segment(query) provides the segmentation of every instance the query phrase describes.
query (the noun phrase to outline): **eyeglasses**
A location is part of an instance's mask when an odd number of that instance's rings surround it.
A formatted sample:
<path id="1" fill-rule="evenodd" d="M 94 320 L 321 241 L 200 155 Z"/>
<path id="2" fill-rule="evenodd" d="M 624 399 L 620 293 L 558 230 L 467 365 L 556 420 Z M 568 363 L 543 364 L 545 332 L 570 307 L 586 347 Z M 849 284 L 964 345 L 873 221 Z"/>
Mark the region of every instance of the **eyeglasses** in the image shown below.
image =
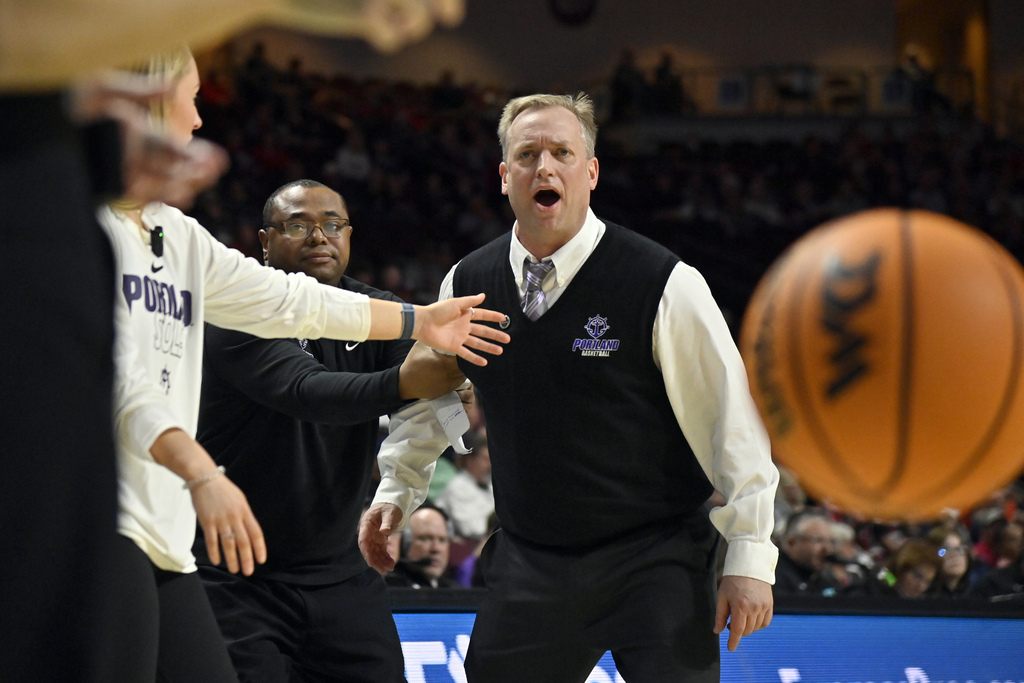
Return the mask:
<path id="1" fill-rule="evenodd" d="M 295 239 L 306 239 L 312 232 L 314 227 L 318 227 L 325 237 L 332 238 L 340 236 L 346 228 L 350 228 L 352 223 L 347 219 L 329 219 L 322 221 L 307 221 L 293 220 L 267 223 L 265 227 L 273 227 L 278 229 L 287 237 Z"/>
<path id="2" fill-rule="evenodd" d="M 938 554 L 940 557 L 944 557 L 948 554 L 954 555 L 959 554 L 965 554 L 967 551 L 966 547 L 962 546 L 955 547 L 941 548 L 938 550 Z"/>

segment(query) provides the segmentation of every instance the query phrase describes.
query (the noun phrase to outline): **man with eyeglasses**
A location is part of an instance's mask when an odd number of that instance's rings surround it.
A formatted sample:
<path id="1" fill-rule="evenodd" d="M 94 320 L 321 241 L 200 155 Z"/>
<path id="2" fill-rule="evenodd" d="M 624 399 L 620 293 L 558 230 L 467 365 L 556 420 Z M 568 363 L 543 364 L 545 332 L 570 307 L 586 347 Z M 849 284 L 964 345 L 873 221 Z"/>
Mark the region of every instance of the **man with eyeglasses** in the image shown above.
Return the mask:
<path id="1" fill-rule="evenodd" d="M 835 595 L 842 586 L 829 569 L 829 559 L 834 550 L 829 519 L 823 514 L 813 509 L 794 513 L 787 521 L 776 572 L 776 582 L 773 587 L 775 594 Z"/>
<path id="2" fill-rule="evenodd" d="M 464 379 L 453 359 L 405 341 L 262 340 L 246 334 L 210 327 L 205 338 L 203 387 L 198 439 L 244 492 L 265 533 L 269 558 L 248 578 L 211 565 L 200 532 L 194 548 L 202 578 L 237 672 L 242 680 L 285 681 L 298 679 L 380 682 L 405 681 L 403 656 L 382 575 L 368 568 L 357 547 L 356 528 L 371 484 L 380 415 L 400 410 L 410 399 L 438 397 L 456 388 Z M 320 183 L 301 179 L 276 190 L 266 202 L 260 234 L 266 265 L 289 272 L 302 272 L 325 284 L 397 302 L 399 298 L 343 275 L 349 261 L 353 229 L 342 196 Z M 438 456 L 449 443 L 425 401 L 407 407 L 433 426 L 432 436 L 417 446 Z"/>

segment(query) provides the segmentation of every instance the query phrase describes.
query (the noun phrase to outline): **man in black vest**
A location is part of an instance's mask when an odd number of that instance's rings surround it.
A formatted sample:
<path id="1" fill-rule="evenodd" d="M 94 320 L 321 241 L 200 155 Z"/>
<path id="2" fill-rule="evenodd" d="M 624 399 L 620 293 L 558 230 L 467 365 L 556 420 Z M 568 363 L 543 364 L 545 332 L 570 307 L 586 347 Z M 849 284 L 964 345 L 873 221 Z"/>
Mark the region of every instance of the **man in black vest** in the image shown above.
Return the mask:
<path id="1" fill-rule="evenodd" d="M 582 682 L 608 649 L 625 680 L 697 683 L 720 680 L 719 634 L 729 623 L 729 650 L 744 636 L 770 623 L 776 549 L 770 541 L 778 473 L 771 461 L 769 443 L 749 393 L 743 364 L 728 328 L 702 277 L 660 245 L 595 216 L 588 205 L 598 178 L 592 101 L 582 96 L 537 95 L 514 99 L 505 108 L 498 130 L 502 146 L 501 180 L 517 219 L 512 231 L 461 260 L 442 285 L 442 298 L 470 291 L 486 291 L 488 305 L 510 313 L 502 325 L 513 338 L 503 353 L 484 368 L 461 366 L 478 390 L 486 420 L 499 531 L 486 543 L 481 560 L 489 593 L 478 612 L 466 663 L 470 683 L 521 681 Z M 410 511 L 384 482 L 361 522 L 360 547 L 371 566 L 391 567 L 385 538 Z M 381 461 L 385 483 L 419 465 L 411 455 Z M 716 602 L 715 544 L 719 531 L 729 544 Z M 708 499 L 717 488 L 726 503 L 709 510 Z"/>

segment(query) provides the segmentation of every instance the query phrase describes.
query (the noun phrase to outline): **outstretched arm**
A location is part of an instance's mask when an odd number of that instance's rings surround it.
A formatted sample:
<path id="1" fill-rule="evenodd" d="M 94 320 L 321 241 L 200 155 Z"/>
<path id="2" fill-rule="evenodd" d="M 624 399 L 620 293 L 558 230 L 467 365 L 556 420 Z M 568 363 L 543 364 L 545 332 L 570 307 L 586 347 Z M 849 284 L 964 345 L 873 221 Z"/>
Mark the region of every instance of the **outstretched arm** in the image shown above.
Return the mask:
<path id="1" fill-rule="evenodd" d="M 0 86 L 5 90 L 26 90 L 60 86 L 90 71 L 130 62 L 185 42 L 201 48 L 215 45 L 255 23 L 267 23 L 320 34 L 363 38 L 380 52 L 393 52 L 406 43 L 424 38 L 436 24 L 455 26 L 464 18 L 465 0 L 166 0 L 154 3 L 140 3 L 135 0 L 78 0 L 72 3 L 55 0 L 22 0 L 0 3 L 0 24 L 4 29 L 0 43 Z"/>
<path id="2" fill-rule="evenodd" d="M 481 324 L 481 322 L 500 322 L 505 318 L 503 314 L 486 309 L 474 308 L 484 301 L 484 293 L 436 302 L 428 306 L 414 306 L 415 320 L 412 337 L 438 350 L 451 352 L 476 365 L 486 365 L 487 361 L 472 350 L 498 355 L 503 351 L 501 347 L 487 340 L 506 344 L 510 339 L 509 335 L 496 328 Z M 400 336 L 403 324 L 400 304 L 375 299 L 370 301 L 371 318 L 368 339 L 392 339 Z"/>

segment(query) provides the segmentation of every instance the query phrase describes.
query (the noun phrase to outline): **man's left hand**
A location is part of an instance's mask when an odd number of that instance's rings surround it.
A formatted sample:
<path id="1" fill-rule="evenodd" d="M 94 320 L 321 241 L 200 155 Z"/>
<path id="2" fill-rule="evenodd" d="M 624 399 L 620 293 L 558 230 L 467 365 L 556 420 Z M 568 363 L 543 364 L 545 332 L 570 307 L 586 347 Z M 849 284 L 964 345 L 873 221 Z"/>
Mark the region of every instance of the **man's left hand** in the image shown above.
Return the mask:
<path id="1" fill-rule="evenodd" d="M 723 577 L 719 589 L 714 632 L 720 634 L 728 626 L 730 632 L 728 646 L 729 651 L 735 651 L 741 638 L 769 625 L 773 615 L 773 597 L 771 585 L 763 581 L 748 577 L 728 575 Z"/>
<path id="2" fill-rule="evenodd" d="M 358 545 L 363 556 L 368 565 L 383 574 L 393 570 L 395 566 L 395 560 L 388 552 L 387 546 L 389 537 L 399 525 L 403 516 L 402 510 L 392 503 L 376 503 L 364 512 L 360 520 L 358 531 Z"/>

